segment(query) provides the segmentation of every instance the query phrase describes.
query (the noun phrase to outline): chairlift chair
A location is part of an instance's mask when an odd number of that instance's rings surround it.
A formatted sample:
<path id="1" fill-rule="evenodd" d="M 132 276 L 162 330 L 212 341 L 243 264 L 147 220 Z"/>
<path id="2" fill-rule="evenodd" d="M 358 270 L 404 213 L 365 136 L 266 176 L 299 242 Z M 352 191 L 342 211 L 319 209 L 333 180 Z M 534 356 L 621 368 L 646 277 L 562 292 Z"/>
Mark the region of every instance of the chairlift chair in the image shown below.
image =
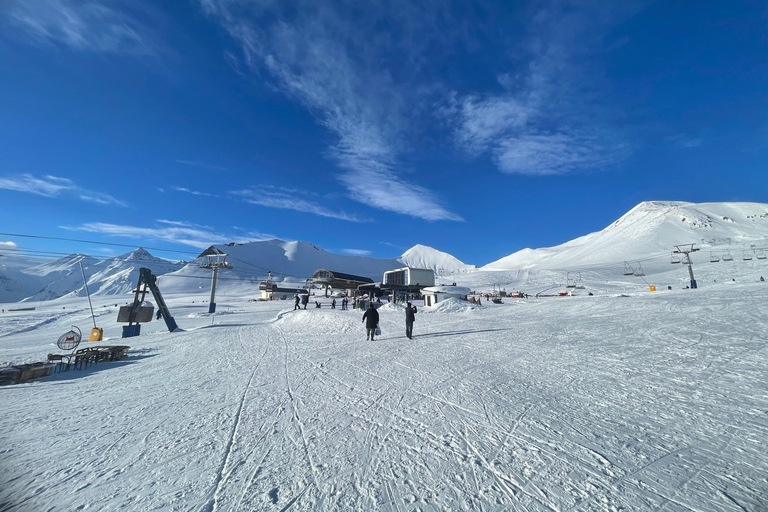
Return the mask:
<path id="1" fill-rule="evenodd" d="M 634 270 L 631 265 L 629 265 L 625 260 L 624 267 L 624 275 L 634 275 Z"/>
<path id="2" fill-rule="evenodd" d="M 634 273 L 635 276 L 645 276 L 645 274 L 640 263 L 641 262 L 637 262 L 638 268 Z"/>
<path id="3" fill-rule="evenodd" d="M 755 251 L 756 255 L 756 258 L 759 259 L 766 259 L 766 255 L 764 251 L 762 250 L 757 250 Z"/>
<path id="4" fill-rule="evenodd" d="M 731 261 L 734 259 L 728 250 L 722 257 L 722 260 L 725 261 Z"/>
<path id="5" fill-rule="evenodd" d="M 743 260 L 746 261 L 752 260 L 752 256 L 749 252 L 745 251 L 743 253 Z"/>
<path id="6" fill-rule="evenodd" d="M 673 253 L 671 257 L 671 262 L 672 264 L 676 264 L 681 262 L 681 258 L 680 255 L 676 254 Z"/>
<path id="7" fill-rule="evenodd" d="M 711 253 L 710 256 L 710 262 L 718 262 L 720 261 L 720 257 L 716 254 L 715 253 Z"/>

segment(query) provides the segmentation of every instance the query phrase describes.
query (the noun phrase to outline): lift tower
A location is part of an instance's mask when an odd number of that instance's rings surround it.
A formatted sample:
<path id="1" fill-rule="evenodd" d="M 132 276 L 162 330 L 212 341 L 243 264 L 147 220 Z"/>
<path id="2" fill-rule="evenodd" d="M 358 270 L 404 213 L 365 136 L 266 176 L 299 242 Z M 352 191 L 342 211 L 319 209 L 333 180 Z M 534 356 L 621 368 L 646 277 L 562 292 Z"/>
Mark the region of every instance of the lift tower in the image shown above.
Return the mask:
<path id="1" fill-rule="evenodd" d="M 673 254 L 683 254 L 685 258 L 681 263 L 687 263 L 689 272 L 690 280 L 690 289 L 697 289 L 697 284 L 693 274 L 692 267 L 692 261 L 689 253 L 695 252 L 701 250 L 693 247 L 696 244 L 685 244 L 683 245 L 676 245 Z"/>
<path id="2" fill-rule="evenodd" d="M 207 263 L 199 265 L 199 268 L 203 268 L 212 269 L 213 273 L 209 309 L 208 313 L 214 313 L 216 308 L 215 299 L 215 295 L 218 277 L 218 272 L 220 268 L 232 269 L 234 267 L 226 262 L 226 258 L 229 254 L 220 253 L 215 254 L 210 254 L 206 255 L 207 259 Z"/>

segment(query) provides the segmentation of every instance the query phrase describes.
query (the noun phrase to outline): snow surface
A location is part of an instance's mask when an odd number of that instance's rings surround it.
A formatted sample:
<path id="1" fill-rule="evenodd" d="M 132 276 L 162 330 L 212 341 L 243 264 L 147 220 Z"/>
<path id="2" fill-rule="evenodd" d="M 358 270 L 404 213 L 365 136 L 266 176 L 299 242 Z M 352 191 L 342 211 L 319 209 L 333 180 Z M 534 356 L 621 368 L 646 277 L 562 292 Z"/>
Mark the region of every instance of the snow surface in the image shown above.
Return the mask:
<path id="1" fill-rule="evenodd" d="M 768 205 L 761 203 L 737 203 L 733 202 L 697 203 L 649 201 L 641 203 L 602 231 L 589 234 L 555 247 L 536 249 L 524 249 L 481 267 L 486 270 L 504 270 L 538 268 L 556 268 L 560 269 L 659 257 L 668 261 L 674 245 L 695 243 L 709 257 L 711 251 L 720 255 L 730 250 L 735 258 L 741 258 L 743 251 L 753 252 L 752 246 L 756 243 L 765 249 L 768 244 Z"/>
<path id="2" fill-rule="evenodd" d="M 476 307 L 455 300 L 418 310 L 412 342 L 405 338 L 403 307 L 387 303 L 380 309 L 382 334 L 375 342 L 365 342 L 361 311 L 331 310 L 325 298 L 323 308 L 294 311 L 290 301 L 249 302 L 242 296 L 219 296 L 217 314 L 207 314 L 207 289 L 195 295 L 167 295 L 166 300 L 183 332 L 169 333 L 161 321 L 144 324 L 141 336 L 121 340 L 116 308 L 131 297 L 94 297 L 97 324 L 105 328 L 106 343 L 131 345 L 127 360 L 61 373 L 30 383 L 0 388 L 4 414 L 0 415 L 0 511 L 76 510 L 178 511 L 304 510 L 741 511 L 767 511 L 768 367 L 768 283 L 749 280 L 711 282 L 697 290 L 648 291 L 642 282 L 605 273 L 574 297 L 513 300 Z M 74 323 L 86 331 L 92 326 L 86 298 L 70 297 L 38 303 L 36 311 L 0 313 L 0 362 L 17 363 L 42 360 L 57 349 L 54 341 Z M 509 278 L 506 287 L 526 286 L 517 273 L 477 272 L 467 276 L 476 283 Z M 546 281 L 549 274 L 526 273 L 527 279 Z"/>
<path id="3" fill-rule="evenodd" d="M 320 298 L 323 308 L 293 311 L 292 301 L 256 302 L 259 281 L 271 264 L 286 264 L 283 284 L 322 267 L 367 275 L 402 266 L 402 261 L 332 255 L 309 243 L 280 241 L 215 247 L 231 254 L 235 270 L 221 270 L 216 315 L 207 314 L 211 272 L 192 265 L 160 277 L 159 285 L 181 331 L 170 334 L 161 320 L 142 325 L 142 336 L 122 340 L 117 308 L 132 301 L 133 262 L 152 258 L 141 253 L 90 266 L 86 273 L 99 291 L 93 298 L 97 326 L 104 327 L 105 344 L 130 344 L 128 359 L 61 373 L 28 384 L 0 387 L 0 511 L 124 510 L 128 511 L 355 510 L 419 511 L 450 510 L 593 511 L 768 511 L 768 378 L 768 281 L 768 259 L 743 260 L 741 251 L 767 249 L 768 205 L 745 203 L 653 203 L 643 203 L 606 229 L 553 248 L 522 251 L 482 269 L 456 267 L 449 281 L 480 293 L 523 291 L 532 297 L 476 306 L 453 298 L 425 308 L 419 301 L 413 341 L 404 338 L 404 306 L 386 303 L 379 309 L 383 334 L 366 343 L 361 311 L 330 310 L 330 299 Z M 74 324 L 87 333 L 93 325 L 87 299 L 75 290 L 57 299 L 0 304 L 0 366 L 40 361 L 59 351 L 54 342 Z M 0 284 L 16 292 L 39 277 L 11 258 L 1 258 Z M 699 288 L 691 291 L 687 265 L 669 263 L 671 244 L 694 242 L 705 248 L 691 257 Z M 450 261 L 445 254 L 419 245 L 402 256 L 434 269 Z M 59 275 L 61 286 L 75 286 L 70 262 L 48 262 L 38 270 L 42 277 Z M 711 252 L 732 250 L 734 260 L 709 263 Z M 624 259 L 642 273 L 624 276 Z M 571 297 L 545 297 L 564 289 L 574 291 Z M 8 311 L 33 306 L 35 311 Z"/>

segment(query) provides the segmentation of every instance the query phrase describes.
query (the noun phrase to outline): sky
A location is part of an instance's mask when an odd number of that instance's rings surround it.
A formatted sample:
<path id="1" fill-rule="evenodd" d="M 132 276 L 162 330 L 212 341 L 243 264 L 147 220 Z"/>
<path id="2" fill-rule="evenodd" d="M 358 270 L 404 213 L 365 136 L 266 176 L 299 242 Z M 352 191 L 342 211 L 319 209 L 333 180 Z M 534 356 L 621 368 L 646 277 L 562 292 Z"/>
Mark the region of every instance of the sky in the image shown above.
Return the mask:
<path id="1" fill-rule="evenodd" d="M 525 2 L 373 1 L 369 2 L 202 0 L 184 2 L 37 0 L 5 0 L 0 7 L 0 249 L 40 255 L 81 252 L 103 259 L 142 245 L 160 257 L 189 259 L 211 244 L 275 239 L 308 241 L 331 252 L 389 258 L 421 243 L 451 254 L 468 264 L 484 265 L 522 249 L 553 246 L 604 228 L 643 200 L 768 202 L 768 6 L 761 1 L 701 2 Z"/>

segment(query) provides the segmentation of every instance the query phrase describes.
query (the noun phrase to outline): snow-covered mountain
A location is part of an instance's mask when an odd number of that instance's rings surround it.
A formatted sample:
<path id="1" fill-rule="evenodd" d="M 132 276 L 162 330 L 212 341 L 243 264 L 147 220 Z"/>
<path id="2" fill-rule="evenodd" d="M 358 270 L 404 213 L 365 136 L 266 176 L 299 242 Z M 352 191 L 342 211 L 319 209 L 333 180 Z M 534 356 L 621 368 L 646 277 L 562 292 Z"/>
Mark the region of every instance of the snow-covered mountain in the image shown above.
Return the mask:
<path id="1" fill-rule="evenodd" d="M 88 290 L 93 295 L 107 295 L 128 293 L 134 288 L 138 280 L 139 267 L 147 267 L 159 275 L 179 269 L 181 264 L 155 257 L 145 250 L 140 248 L 131 252 L 101 261 L 83 254 L 73 254 L 54 260 L 46 260 L 41 263 L 13 268 L 0 267 L 0 302 L 31 301 L 51 300 L 70 294 L 77 296 L 86 296 L 83 278 L 84 273 L 88 282 Z M 80 269 L 82 262 L 83 274 Z"/>
<path id="2" fill-rule="evenodd" d="M 436 273 L 440 269 L 449 272 L 470 267 L 451 255 L 423 245 L 414 246 L 398 258 L 383 259 L 364 256 L 354 256 L 334 254 L 307 242 L 274 240 L 211 246 L 200 257 L 183 268 L 162 278 L 162 289 L 172 292 L 189 292 L 195 288 L 209 288 L 211 271 L 198 266 L 207 260 L 205 254 L 228 253 L 227 262 L 235 268 L 220 271 L 219 287 L 226 293 L 235 293 L 238 288 L 247 287 L 252 291 L 254 284 L 266 277 L 271 270 L 274 281 L 300 285 L 318 269 L 325 269 L 357 275 L 380 281 L 385 271 L 407 266 L 433 269 Z M 200 281 L 190 280 L 189 276 L 200 277 Z"/>
<path id="3" fill-rule="evenodd" d="M 466 264 L 449 254 L 424 245 L 418 244 L 408 250 L 398 259 L 404 266 L 408 266 L 414 268 L 428 268 L 433 270 L 437 275 L 441 271 L 449 273 L 453 271 L 474 268 L 474 265 L 470 265 Z"/>
<path id="4" fill-rule="evenodd" d="M 578 238 L 558 246 L 546 248 L 521 250 L 484 266 L 483 270 L 542 269 L 570 268 L 658 257 L 667 259 L 675 245 L 695 243 L 702 251 L 696 255 L 701 258 L 701 254 L 721 256 L 729 252 L 736 258 L 741 258 L 744 252 L 755 253 L 755 248 L 765 247 L 768 240 L 768 204 L 727 202 L 707 203 L 669 202 L 651 201 L 641 203 L 605 229 Z"/>

